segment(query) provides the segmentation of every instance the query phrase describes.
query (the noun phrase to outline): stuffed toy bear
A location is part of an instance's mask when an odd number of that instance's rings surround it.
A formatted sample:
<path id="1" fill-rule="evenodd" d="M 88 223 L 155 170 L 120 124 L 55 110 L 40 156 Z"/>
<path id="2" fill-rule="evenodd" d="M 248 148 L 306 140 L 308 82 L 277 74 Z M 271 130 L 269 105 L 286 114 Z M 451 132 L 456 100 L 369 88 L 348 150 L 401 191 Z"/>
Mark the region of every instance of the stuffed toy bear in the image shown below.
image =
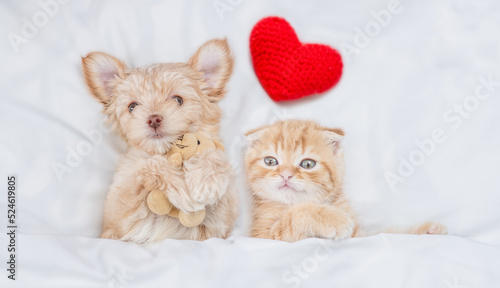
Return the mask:
<path id="1" fill-rule="evenodd" d="M 167 158 L 169 163 L 178 167 L 181 167 L 184 161 L 190 158 L 197 153 L 210 149 L 219 149 L 224 150 L 222 143 L 211 139 L 200 134 L 186 133 L 178 139 L 171 149 L 167 154 Z M 153 190 L 148 194 L 147 201 L 147 205 L 152 212 L 158 215 L 168 215 L 179 219 L 180 223 L 186 227 L 194 227 L 200 225 L 203 221 L 205 217 L 205 209 L 192 213 L 188 214 L 180 210 L 172 205 L 163 191 L 159 190 Z"/>

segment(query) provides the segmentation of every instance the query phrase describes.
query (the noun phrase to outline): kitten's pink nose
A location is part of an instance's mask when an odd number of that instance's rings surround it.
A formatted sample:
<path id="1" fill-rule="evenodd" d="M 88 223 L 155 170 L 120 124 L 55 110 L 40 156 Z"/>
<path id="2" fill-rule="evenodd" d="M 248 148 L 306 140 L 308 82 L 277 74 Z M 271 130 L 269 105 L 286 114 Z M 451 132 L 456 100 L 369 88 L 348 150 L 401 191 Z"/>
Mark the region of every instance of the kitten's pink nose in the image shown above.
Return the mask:
<path id="1" fill-rule="evenodd" d="M 163 117 L 155 114 L 156 115 L 153 115 L 149 116 L 147 122 L 149 126 L 155 129 L 159 127 L 160 126 L 163 119 Z"/>
<path id="2" fill-rule="evenodd" d="M 280 175 L 285 181 L 286 181 L 290 180 L 293 176 L 293 174 L 289 171 L 283 171 L 285 172 L 281 172 Z"/>

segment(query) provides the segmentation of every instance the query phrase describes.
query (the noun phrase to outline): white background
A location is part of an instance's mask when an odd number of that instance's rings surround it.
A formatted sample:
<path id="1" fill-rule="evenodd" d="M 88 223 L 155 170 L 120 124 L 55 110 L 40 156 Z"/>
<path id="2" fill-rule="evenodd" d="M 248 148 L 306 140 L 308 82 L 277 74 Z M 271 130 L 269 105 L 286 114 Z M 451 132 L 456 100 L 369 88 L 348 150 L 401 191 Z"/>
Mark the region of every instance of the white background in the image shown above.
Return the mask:
<path id="1" fill-rule="evenodd" d="M 49 16 L 42 6 L 50 0 L 36 1 L 3 1 L 0 6 L 0 93 L 0 175 L 16 174 L 18 178 L 18 282 L 6 281 L 7 274 L 0 271 L 0 287 L 145 287 L 172 283 L 179 287 L 190 285 L 218 287 L 229 286 L 292 287 L 323 286 L 334 287 L 495 287 L 499 285 L 500 245 L 500 124 L 500 86 L 494 87 L 488 99 L 479 101 L 466 116 L 460 116 L 461 124 L 442 118 L 460 115 L 452 110 L 465 101 L 473 105 L 477 86 L 488 77 L 500 83 L 500 2 L 455 0 L 396 2 L 397 10 L 384 25 L 374 24 L 381 10 L 388 11 L 389 1 L 251 1 L 247 0 L 169 1 L 75 1 L 51 7 Z M 168 240 L 155 247 L 145 248 L 127 243 L 98 239 L 104 200 L 118 160 L 125 147 L 121 139 L 103 128 L 101 106 L 88 93 L 83 81 L 80 59 L 90 51 L 106 51 L 132 66 L 186 61 L 204 41 L 218 37 L 227 37 L 235 57 L 235 70 L 223 103 L 222 138 L 238 175 L 242 205 L 235 236 L 228 241 L 213 239 L 201 243 Z M 372 229 L 413 224 L 428 220 L 438 221 L 447 226 L 451 236 L 380 235 L 363 239 L 350 239 L 337 242 L 312 239 L 293 244 L 246 238 L 248 227 L 248 202 L 242 161 L 245 145 L 242 135 L 245 131 L 278 120 L 289 118 L 313 119 L 327 126 L 344 128 L 347 135 L 344 142 L 347 166 L 346 192 L 365 226 Z M 322 95 L 289 103 L 276 103 L 270 100 L 255 77 L 250 58 L 248 38 L 252 27 L 260 18 L 275 14 L 288 19 L 302 41 L 327 44 L 339 50 L 344 60 L 344 73 L 338 85 Z M 430 138 L 435 129 L 442 129 L 447 141 L 437 144 L 412 173 L 392 189 L 386 180 L 387 172 L 398 173 L 399 165 L 420 149 L 415 142 Z M 378 27 L 353 54 L 346 47 L 355 47 L 360 36 L 370 25 Z M 91 152 L 68 164 L 66 157 L 83 146 L 91 147 Z M 0 197 L 0 224 L 6 228 L 6 195 Z M 6 234 L 1 233 L 0 260 L 7 259 Z M 72 171 L 57 176 L 53 165 L 67 165 Z M 91 144 L 86 136 L 97 132 L 104 138 Z M 25 21 L 29 21 L 36 29 L 23 36 Z M 26 41 L 14 46 L 11 39 L 15 33 Z M 293 267 L 307 271 L 299 275 Z"/>

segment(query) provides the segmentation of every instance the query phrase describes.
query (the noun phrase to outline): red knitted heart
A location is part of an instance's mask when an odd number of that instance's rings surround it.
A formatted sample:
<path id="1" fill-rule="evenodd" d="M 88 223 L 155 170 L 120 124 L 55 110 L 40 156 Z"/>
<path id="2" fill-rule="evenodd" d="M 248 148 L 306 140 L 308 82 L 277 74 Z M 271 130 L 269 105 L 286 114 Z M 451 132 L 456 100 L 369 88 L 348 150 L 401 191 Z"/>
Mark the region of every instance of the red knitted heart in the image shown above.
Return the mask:
<path id="1" fill-rule="evenodd" d="M 340 54 L 330 46 L 319 44 L 304 44 L 300 42 L 294 30 L 285 19 L 277 17 L 268 17 L 260 20 L 254 27 L 250 36 L 250 48 L 255 72 L 263 88 L 274 101 L 292 100 L 318 93 L 322 93 L 331 88 L 338 82 L 341 76 L 343 66 Z"/>

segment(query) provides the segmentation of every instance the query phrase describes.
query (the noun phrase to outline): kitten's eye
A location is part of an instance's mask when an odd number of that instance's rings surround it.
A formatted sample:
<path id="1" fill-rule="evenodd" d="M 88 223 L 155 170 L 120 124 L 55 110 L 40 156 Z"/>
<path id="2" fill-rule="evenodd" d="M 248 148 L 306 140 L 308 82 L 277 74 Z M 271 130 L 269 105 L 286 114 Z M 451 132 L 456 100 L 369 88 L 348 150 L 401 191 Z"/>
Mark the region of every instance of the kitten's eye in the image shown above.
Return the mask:
<path id="1" fill-rule="evenodd" d="M 274 166 L 278 165 L 278 161 L 273 157 L 266 157 L 265 156 L 264 161 L 267 166 Z"/>
<path id="2" fill-rule="evenodd" d="M 178 106 L 181 106 L 183 103 L 183 99 L 179 96 L 176 95 L 171 98 L 178 103 Z"/>
<path id="3" fill-rule="evenodd" d="M 128 111 L 131 113 L 135 107 L 139 105 L 137 102 L 134 102 L 130 103 L 128 107 Z"/>
<path id="4" fill-rule="evenodd" d="M 309 169 L 313 168 L 316 164 L 316 161 L 315 161 L 311 159 L 304 159 L 300 164 L 301 167 L 305 169 Z"/>

